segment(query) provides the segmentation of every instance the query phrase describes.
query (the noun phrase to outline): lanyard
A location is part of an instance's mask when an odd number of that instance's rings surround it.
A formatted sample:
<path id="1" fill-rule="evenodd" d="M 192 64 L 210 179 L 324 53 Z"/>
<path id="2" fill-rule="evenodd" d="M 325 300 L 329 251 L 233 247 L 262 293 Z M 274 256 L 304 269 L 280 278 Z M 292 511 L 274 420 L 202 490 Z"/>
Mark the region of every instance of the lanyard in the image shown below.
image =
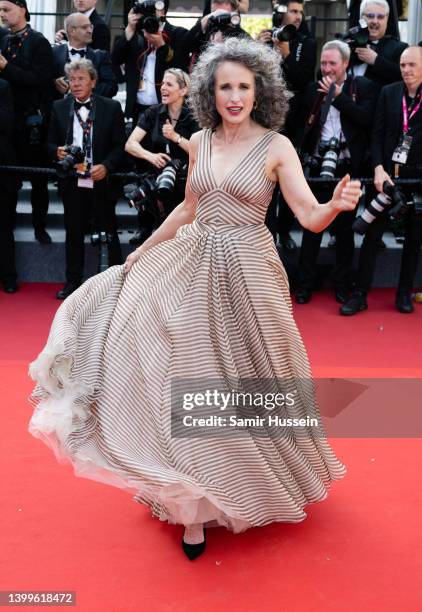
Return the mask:
<path id="1" fill-rule="evenodd" d="M 409 122 L 418 111 L 421 106 L 422 100 L 422 93 L 420 93 L 418 102 L 411 112 L 409 117 L 405 94 L 403 96 L 402 100 L 403 114 L 403 131 L 405 135 L 409 129 Z"/>

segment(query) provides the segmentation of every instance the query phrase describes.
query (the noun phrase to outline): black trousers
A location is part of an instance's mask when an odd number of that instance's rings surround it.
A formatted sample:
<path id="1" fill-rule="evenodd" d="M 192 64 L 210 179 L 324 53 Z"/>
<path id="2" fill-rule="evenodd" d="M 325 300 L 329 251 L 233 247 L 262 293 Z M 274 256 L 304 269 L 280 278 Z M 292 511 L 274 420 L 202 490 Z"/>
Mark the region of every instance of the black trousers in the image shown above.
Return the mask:
<path id="1" fill-rule="evenodd" d="M 415 214 L 414 210 L 410 210 L 407 214 L 405 224 L 405 233 L 401 263 L 400 276 L 398 286 L 398 291 L 409 292 L 412 290 L 413 284 L 417 269 L 419 254 L 422 243 L 422 214 Z M 364 237 L 360 251 L 356 287 L 360 291 L 367 292 L 371 289 L 379 247 L 379 242 L 384 232 L 388 222 L 388 209 L 371 223 Z"/>
<path id="2" fill-rule="evenodd" d="M 32 223 L 34 230 L 43 230 L 46 228 L 49 203 L 48 180 L 48 176 L 31 174 L 23 178 L 30 182 L 31 186 L 31 194 L 30 198 L 32 209 Z M 31 147 L 27 142 L 24 133 L 17 132 L 16 137 L 17 160 L 19 165 L 37 167 L 44 167 L 48 165 L 45 148 L 41 146 L 37 147 Z M 16 204 L 18 195 L 16 193 Z"/>
<path id="3" fill-rule="evenodd" d="M 107 198 L 104 193 L 95 189 L 78 188 L 76 180 L 72 179 L 62 194 L 64 209 L 64 219 L 66 234 L 65 248 L 66 256 L 66 282 L 77 284 L 81 282 L 83 277 L 85 248 L 84 241 L 86 231 L 105 231 L 111 234 L 112 240 L 108 244 L 109 266 L 116 265 L 122 262 L 121 248 L 117 232 L 117 223 L 115 211 L 116 199 Z"/>
<path id="4" fill-rule="evenodd" d="M 347 290 L 351 288 L 352 282 L 352 268 L 354 252 L 354 233 L 352 229 L 352 225 L 356 215 L 356 209 L 352 211 L 339 213 L 327 229 L 336 235 L 335 264 L 331 274 L 332 280 L 336 288 Z M 304 229 L 300 253 L 298 277 L 298 288 L 313 291 L 317 286 L 318 271 L 317 263 L 323 232 L 317 233 Z M 323 203 L 331 199 L 335 184 L 321 184 L 315 183 L 310 186 L 319 203 Z M 350 171 L 350 165 L 342 163 L 337 166 L 336 175 L 340 178 Z"/>
<path id="5" fill-rule="evenodd" d="M 15 264 L 15 253 L 14 228 L 16 209 L 16 192 L 2 190 L 0 209 L 0 280 L 6 282 L 16 280 L 17 276 Z"/>

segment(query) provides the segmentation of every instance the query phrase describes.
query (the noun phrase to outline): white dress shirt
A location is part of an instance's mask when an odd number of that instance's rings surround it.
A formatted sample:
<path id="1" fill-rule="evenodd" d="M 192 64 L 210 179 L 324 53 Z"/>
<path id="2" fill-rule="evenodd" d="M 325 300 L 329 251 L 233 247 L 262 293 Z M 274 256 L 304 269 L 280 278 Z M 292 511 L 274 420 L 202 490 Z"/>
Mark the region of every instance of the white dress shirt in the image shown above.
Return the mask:
<path id="1" fill-rule="evenodd" d="M 79 146 L 83 150 L 83 131 L 75 111 L 74 115 L 73 128 L 73 145 Z M 85 107 L 81 107 L 79 111 L 80 116 L 85 123 L 89 114 L 89 110 Z M 91 127 L 91 145 L 93 141 L 93 127 Z M 86 160 L 92 163 L 92 146 L 91 148 L 91 159 Z M 90 101 L 89 98 L 86 102 Z"/>
<path id="2" fill-rule="evenodd" d="M 159 102 L 156 91 L 155 82 L 156 51 L 155 49 L 147 55 L 146 61 L 142 78 L 143 82 L 143 88 L 138 90 L 137 95 L 137 100 L 138 104 L 148 106 L 160 103 Z M 165 24 L 161 23 L 159 31 L 162 32 Z"/>
<path id="3" fill-rule="evenodd" d="M 345 138 L 342 129 L 340 117 L 340 111 L 331 104 L 325 123 L 322 128 L 321 133 L 320 140 L 327 141 L 334 137 L 339 139 L 341 144 L 345 142 Z M 350 158 L 350 153 L 347 147 L 339 152 L 339 159 Z M 318 144 L 314 155 L 319 155 L 318 148 Z M 344 86 L 344 82 L 342 86 Z"/>

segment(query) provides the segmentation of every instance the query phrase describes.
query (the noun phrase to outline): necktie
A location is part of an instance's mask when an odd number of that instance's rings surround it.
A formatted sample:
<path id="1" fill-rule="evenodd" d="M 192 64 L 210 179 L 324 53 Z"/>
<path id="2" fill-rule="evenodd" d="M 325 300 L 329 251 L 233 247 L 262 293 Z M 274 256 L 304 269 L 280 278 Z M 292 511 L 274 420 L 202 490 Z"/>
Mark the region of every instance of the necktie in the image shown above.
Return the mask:
<path id="1" fill-rule="evenodd" d="M 78 50 L 74 49 L 70 49 L 70 53 L 72 56 L 78 54 L 79 54 L 81 58 L 84 58 L 86 55 L 86 50 L 84 49 Z"/>

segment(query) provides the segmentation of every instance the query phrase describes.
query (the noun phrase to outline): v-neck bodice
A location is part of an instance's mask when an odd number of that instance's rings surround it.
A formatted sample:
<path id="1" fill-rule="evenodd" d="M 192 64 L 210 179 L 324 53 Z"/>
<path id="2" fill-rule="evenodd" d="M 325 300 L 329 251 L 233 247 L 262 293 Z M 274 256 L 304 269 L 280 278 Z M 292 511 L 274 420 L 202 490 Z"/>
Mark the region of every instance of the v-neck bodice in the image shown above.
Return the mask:
<path id="1" fill-rule="evenodd" d="M 261 137 L 226 175 L 219 184 L 216 179 L 211 166 L 211 157 L 212 149 L 211 145 L 212 131 L 208 128 L 201 135 L 196 162 L 191 177 L 191 190 L 198 196 L 197 215 L 197 220 L 207 223 L 221 223 L 233 225 L 256 224 L 264 222 L 267 209 L 273 192 L 274 184 L 265 174 L 265 166 L 269 145 L 276 132 L 269 131 Z"/>

